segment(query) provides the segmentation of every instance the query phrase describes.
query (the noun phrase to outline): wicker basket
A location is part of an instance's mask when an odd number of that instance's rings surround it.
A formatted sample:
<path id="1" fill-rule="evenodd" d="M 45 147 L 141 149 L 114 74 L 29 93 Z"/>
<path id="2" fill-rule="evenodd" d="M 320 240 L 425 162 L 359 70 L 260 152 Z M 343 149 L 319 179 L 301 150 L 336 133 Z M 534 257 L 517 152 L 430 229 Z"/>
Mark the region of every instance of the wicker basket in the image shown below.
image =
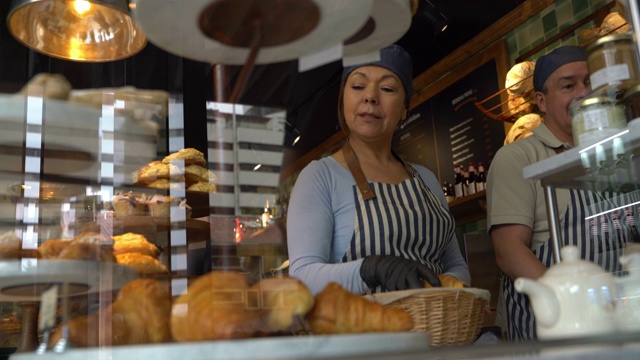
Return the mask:
<path id="1" fill-rule="evenodd" d="M 377 294 L 367 295 L 368 298 L 390 307 L 403 309 L 409 313 L 414 322 L 413 332 L 427 332 L 431 346 L 462 345 L 472 343 L 479 334 L 489 302 L 490 294 L 488 290 L 472 288 L 432 288 L 428 289 L 422 289 L 399 291 Z"/>

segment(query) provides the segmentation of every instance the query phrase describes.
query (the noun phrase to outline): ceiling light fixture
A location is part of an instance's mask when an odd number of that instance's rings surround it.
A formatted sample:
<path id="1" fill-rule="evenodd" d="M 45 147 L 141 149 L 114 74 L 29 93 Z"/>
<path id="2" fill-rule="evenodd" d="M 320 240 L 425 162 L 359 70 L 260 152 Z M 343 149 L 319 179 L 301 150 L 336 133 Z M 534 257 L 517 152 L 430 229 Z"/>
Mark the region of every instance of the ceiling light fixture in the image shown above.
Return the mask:
<path id="1" fill-rule="evenodd" d="M 423 13 L 429 22 L 432 26 L 436 34 L 443 32 L 447 29 L 449 21 L 447 17 L 432 4 L 429 0 L 424 0 L 428 6 Z"/>
<path id="2" fill-rule="evenodd" d="M 46 55 L 67 60 L 86 62 L 99 62 L 119 60 L 134 55 L 145 47 L 147 39 L 131 16 L 128 0 L 13 0 L 7 19 L 8 27 L 12 35 L 25 46 Z"/>

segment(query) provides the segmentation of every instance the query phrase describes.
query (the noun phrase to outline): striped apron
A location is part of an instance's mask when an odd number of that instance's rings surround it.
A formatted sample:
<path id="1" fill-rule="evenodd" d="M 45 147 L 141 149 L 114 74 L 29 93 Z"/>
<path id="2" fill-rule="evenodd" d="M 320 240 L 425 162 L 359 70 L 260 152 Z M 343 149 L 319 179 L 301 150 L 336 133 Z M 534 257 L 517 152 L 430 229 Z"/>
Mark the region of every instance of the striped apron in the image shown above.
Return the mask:
<path id="1" fill-rule="evenodd" d="M 341 262 L 347 262 L 373 255 L 390 255 L 399 256 L 414 260 L 426 265 L 437 274 L 443 273 L 442 255 L 453 235 L 455 228 L 453 217 L 449 210 L 426 185 L 416 170 L 408 164 L 402 162 L 412 176 L 398 184 L 374 183 L 368 184 L 374 196 L 363 197 L 363 192 L 356 184 L 353 188 L 353 195 L 355 203 L 355 227 L 353 236 Z M 379 286 L 371 292 L 382 292 Z"/>
<path id="2" fill-rule="evenodd" d="M 601 215 L 594 216 L 605 211 L 637 202 L 640 197 L 637 191 L 628 194 L 608 193 L 598 193 L 582 190 L 570 190 L 570 201 L 564 217 L 561 221 L 561 245 L 574 245 L 578 247 L 582 259 L 590 261 L 603 267 L 607 271 L 616 274 L 622 270 L 617 258 L 624 253 L 624 244 L 628 241 L 628 236 L 632 223 L 624 219 L 625 215 L 638 217 L 637 209 L 624 208 Z M 510 341 L 528 340 L 537 338 L 534 315 L 528 296 L 514 290 L 513 281 L 503 273 L 501 277 L 506 309 L 507 323 L 507 335 Z M 549 268 L 553 262 L 553 252 L 550 238 L 546 243 L 533 251 L 539 260 Z"/>

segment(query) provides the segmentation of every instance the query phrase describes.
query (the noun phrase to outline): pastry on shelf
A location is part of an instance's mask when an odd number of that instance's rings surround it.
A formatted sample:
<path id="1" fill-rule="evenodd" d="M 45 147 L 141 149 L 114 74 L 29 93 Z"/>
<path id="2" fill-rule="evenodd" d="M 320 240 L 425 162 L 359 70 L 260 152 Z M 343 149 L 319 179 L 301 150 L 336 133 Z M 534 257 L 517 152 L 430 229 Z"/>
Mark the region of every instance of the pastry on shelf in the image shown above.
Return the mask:
<path id="1" fill-rule="evenodd" d="M 383 307 L 382 304 L 370 301 L 359 295 L 352 294 L 336 283 L 329 283 L 321 292 L 316 295 L 314 308 L 306 315 L 314 334 L 331 334 L 377 332 L 408 331 L 413 328 L 413 320 L 407 312 L 401 309 Z"/>
<path id="2" fill-rule="evenodd" d="M 173 181 L 169 179 L 158 179 L 156 180 L 151 182 L 145 185 L 150 188 L 151 188 L 167 190 L 172 189 L 179 189 L 184 188 L 184 182 L 180 181 Z"/>
<path id="3" fill-rule="evenodd" d="M 112 206 L 116 217 L 124 217 L 134 215 L 148 215 L 147 198 L 145 194 L 138 195 L 131 192 L 127 193 L 114 195 L 112 201 Z"/>
<path id="4" fill-rule="evenodd" d="M 116 299 L 111 305 L 92 314 L 71 319 L 67 324 L 69 329 L 69 339 L 74 346 L 81 347 L 91 347 L 142 344 L 163 343 L 171 341 L 169 322 L 171 307 L 171 295 L 168 282 L 151 279 L 136 279 L 124 286 L 120 291 Z M 62 327 L 60 327 L 51 335 L 50 342 L 52 346 L 61 338 Z"/>
<path id="5" fill-rule="evenodd" d="M 169 272 L 167 268 L 164 264 L 154 257 L 140 253 L 134 252 L 124 253 L 115 256 L 117 263 L 134 269 L 140 276 L 153 275 L 167 275 Z"/>
<path id="6" fill-rule="evenodd" d="M 191 184 L 199 182 L 211 182 L 215 181 L 216 177 L 214 173 L 206 168 L 202 166 L 196 164 L 192 164 L 184 167 L 184 172 L 187 183 Z"/>
<path id="7" fill-rule="evenodd" d="M 0 314 L 0 348 L 9 348 L 18 347 L 20 343 L 21 337 L 21 327 L 20 320 L 16 312 L 12 312 L 8 313 Z"/>
<path id="8" fill-rule="evenodd" d="M 184 175 L 182 170 L 176 165 L 159 161 L 152 161 L 152 162 L 142 167 L 134 174 L 133 183 L 140 183 L 147 184 L 160 179 L 170 179 L 174 181 L 184 181 Z"/>
<path id="9" fill-rule="evenodd" d="M 8 231 L 0 234 L 0 259 L 17 259 L 21 257 L 22 247 L 22 240 L 16 235 L 14 231 Z"/>
<path id="10" fill-rule="evenodd" d="M 69 260 L 88 260 L 114 262 L 113 247 L 113 241 L 99 233 L 94 233 L 90 232 L 80 234 L 71 239 L 48 239 L 37 248 L 38 252 L 41 258 L 46 259 Z"/>
<path id="11" fill-rule="evenodd" d="M 206 165 L 206 160 L 203 153 L 198 150 L 194 148 L 185 148 L 171 154 L 163 158 L 162 162 L 166 164 L 174 163 L 177 164 L 182 163 L 186 166 L 193 164 L 204 166 Z"/>
<path id="12" fill-rule="evenodd" d="M 187 189 L 187 190 L 194 191 L 211 193 L 215 193 L 217 192 L 217 188 L 215 184 L 214 183 L 206 182 L 197 182 L 190 185 Z"/>
<path id="13" fill-rule="evenodd" d="M 50 99 L 67 100 L 72 89 L 72 87 L 68 80 L 62 74 L 40 73 L 32 78 L 20 91 L 18 94 L 26 96 L 42 97 L 43 98 Z"/>
<path id="14" fill-rule="evenodd" d="M 151 216 L 162 217 L 168 217 L 172 215 L 172 207 L 177 209 L 179 208 L 183 208 L 185 212 L 187 218 L 190 216 L 191 210 L 190 206 L 185 202 L 187 201 L 175 197 L 156 194 L 149 199 L 148 203 L 149 213 Z"/>
<path id="15" fill-rule="evenodd" d="M 138 253 L 156 258 L 160 255 L 160 250 L 156 245 L 148 241 L 144 235 L 130 232 L 124 234 L 113 236 L 113 252 L 116 256 L 121 254 L 130 253 Z"/>

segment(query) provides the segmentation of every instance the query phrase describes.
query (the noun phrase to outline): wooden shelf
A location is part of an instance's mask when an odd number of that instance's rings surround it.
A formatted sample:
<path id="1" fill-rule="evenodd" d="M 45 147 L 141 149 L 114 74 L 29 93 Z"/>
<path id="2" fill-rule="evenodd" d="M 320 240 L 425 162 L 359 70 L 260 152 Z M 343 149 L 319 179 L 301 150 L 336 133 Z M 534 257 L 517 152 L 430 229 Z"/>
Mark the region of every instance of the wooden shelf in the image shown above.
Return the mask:
<path id="1" fill-rule="evenodd" d="M 486 191 L 483 190 L 474 194 L 455 200 L 449 203 L 450 209 L 456 221 L 456 226 L 463 225 L 475 221 L 486 218 L 487 203 L 486 202 Z"/>

